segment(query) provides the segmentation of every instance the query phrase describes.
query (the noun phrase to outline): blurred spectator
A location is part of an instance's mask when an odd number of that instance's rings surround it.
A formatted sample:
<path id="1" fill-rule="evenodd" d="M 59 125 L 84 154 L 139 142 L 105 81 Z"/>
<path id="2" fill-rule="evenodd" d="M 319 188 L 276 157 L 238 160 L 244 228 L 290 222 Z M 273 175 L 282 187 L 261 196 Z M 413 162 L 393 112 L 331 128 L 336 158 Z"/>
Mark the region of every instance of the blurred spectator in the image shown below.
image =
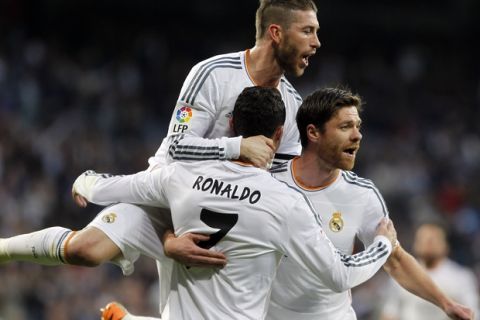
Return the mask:
<path id="1" fill-rule="evenodd" d="M 475 277 L 472 271 L 456 263 L 448 258 L 449 249 L 446 232 L 439 224 L 432 224 L 428 223 L 420 226 L 415 234 L 414 250 L 413 250 L 419 261 L 427 270 L 429 274 L 437 285 L 450 297 L 456 301 L 469 307 L 473 310 L 477 311 L 479 306 L 478 287 Z M 415 296 L 391 281 L 390 282 L 390 289 L 386 294 L 386 300 L 380 320 L 422 320 L 426 319 L 445 320 L 449 319 L 443 312 L 432 304 Z"/>

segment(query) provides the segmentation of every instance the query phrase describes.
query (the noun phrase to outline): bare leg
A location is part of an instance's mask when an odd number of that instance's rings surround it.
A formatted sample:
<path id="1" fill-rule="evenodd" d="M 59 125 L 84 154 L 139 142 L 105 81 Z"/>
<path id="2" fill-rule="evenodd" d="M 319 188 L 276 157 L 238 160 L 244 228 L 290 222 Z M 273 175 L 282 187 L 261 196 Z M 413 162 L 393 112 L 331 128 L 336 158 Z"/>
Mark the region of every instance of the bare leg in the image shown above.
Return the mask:
<path id="1" fill-rule="evenodd" d="M 120 255 L 121 252 L 117 245 L 100 230 L 93 227 L 89 227 L 77 232 L 61 227 L 52 227 L 41 230 L 4 239 L 0 239 L 0 263 L 5 263 L 15 261 L 23 261 L 32 262 L 45 265 L 54 265 L 69 264 L 92 267 L 111 260 Z"/>
<path id="2" fill-rule="evenodd" d="M 75 265 L 94 267 L 106 262 L 108 262 L 121 255 L 121 251 L 117 245 L 102 231 L 94 227 L 86 227 L 86 228 L 76 233 L 66 245 L 65 250 L 65 255 L 67 263 Z"/>

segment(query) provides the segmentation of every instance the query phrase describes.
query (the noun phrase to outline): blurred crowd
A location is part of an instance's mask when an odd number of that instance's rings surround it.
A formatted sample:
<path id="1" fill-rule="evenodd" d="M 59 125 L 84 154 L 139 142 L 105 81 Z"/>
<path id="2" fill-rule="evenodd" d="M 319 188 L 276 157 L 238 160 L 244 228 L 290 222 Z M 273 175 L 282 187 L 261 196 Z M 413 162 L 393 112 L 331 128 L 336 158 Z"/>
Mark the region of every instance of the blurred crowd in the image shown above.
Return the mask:
<path id="1" fill-rule="evenodd" d="M 212 55 L 253 47 L 253 17 L 257 2 L 245 6 L 244 25 L 231 22 L 229 29 L 219 30 L 217 24 L 198 28 L 198 15 L 167 17 L 155 27 L 154 18 L 144 15 L 145 23 L 123 23 L 130 18 L 127 11 L 93 23 L 76 18 L 69 24 L 69 17 L 57 18 L 54 9 L 41 11 L 54 16 L 57 25 L 41 27 L 27 1 L 6 1 L 15 6 L 0 14 L 0 216 L 0 238 L 55 225 L 78 229 L 86 225 L 101 208 L 92 205 L 85 209 L 76 208 L 70 196 L 71 185 L 78 174 L 87 169 L 112 173 L 132 173 L 146 168 L 148 157 L 155 152 L 166 132 L 170 114 L 187 72 L 195 63 Z M 403 246 L 410 249 L 414 227 L 425 220 L 439 220 L 449 225 L 450 258 L 471 268 L 480 278 L 480 101 L 480 66 L 477 53 L 460 39 L 449 46 L 433 31 L 431 43 L 411 40 L 395 43 L 372 36 L 343 42 L 335 38 L 335 23 L 321 10 L 318 16 L 322 29 L 319 36 L 323 44 L 302 79 L 290 79 L 303 96 L 321 86 L 347 85 L 365 99 L 363 132 L 364 138 L 355 171 L 360 175 L 373 180 L 385 198 Z M 73 267 L 45 267 L 22 263 L 0 266 L 0 320 L 98 319 L 98 309 L 112 299 L 120 300 L 137 314 L 156 314 L 156 269 L 152 261 L 142 258 L 136 265 L 136 273 L 124 278 L 116 267 L 108 265 L 93 269 Z M 360 319 L 376 319 L 386 277 L 382 271 L 374 279 L 354 291 L 354 305 Z M 190 11 L 206 16 L 208 11 L 192 4 Z M 216 1 L 217 9 L 209 13 L 214 19 L 225 6 Z M 244 28 L 252 32 L 246 36 Z"/>

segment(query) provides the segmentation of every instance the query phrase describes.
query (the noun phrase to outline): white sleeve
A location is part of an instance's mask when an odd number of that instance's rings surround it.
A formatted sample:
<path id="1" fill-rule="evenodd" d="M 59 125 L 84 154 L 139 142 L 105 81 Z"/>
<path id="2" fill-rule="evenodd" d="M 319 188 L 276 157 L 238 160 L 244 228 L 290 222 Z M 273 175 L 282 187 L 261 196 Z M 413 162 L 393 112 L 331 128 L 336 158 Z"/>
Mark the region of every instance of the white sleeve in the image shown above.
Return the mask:
<path id="1" fill-rule="evenodd" d="M 318 215 L 310 205 L 305 201 L 299 201 L 291 211 L 287 224 L 288 231 L 290 240 L 287 247 L 287 255 L 311 271 L 324 284 L 334 291 L 338 292 L 342 292 L 360 284 L 372 277 L 382 266 L 386 261 L 392 250 L 391 242 L 384 236 L 379 236 L 375 237 L 374 241 L 366 250 L 354 255 L 343 255 L 336 249 L 326 235 L 321 226 L 321 221 Z"/>
<path id="2" fill-rule="evenodd" d="M 122 202 L 166 208 L 169 207 L 168 200 L 164 194 L 164 188 L 167 184 L 167 180 L 169 175 L 170 167 L 164 167 L 151 171 L 143 171 L 132 175 L 116 176 L 105 174 L 99 174 L 91 170 L 83 173 L 75 180 L 73 187 L 73 191 L 85 197 L 89 202 L 101 205 L 108 205 L 113 203 Z"/>
<path id="3" fill-rule="evenodd" d="M 167 162 L 182 160 L 213 160 L 218 159 L 222 160 L 233 159 L 238 159 L 240 155 L 240 149 L 242 137 L 225 137 L 214 139 L 210 139 L 193 136 L 189 134 L 182 134 L 168 137 L 167 143 L 169 144 Z"/>
<path id="4" fill-rule="evenodd" d="M 221 89 L 213 73 L 209 73 L 206 78 L 202 78 L 203 71 L 201 63 L 192 68 L 184 83 L 170 122 L 167 135 L 168 151 L 167 161 L 178 160 L 238 159 L 240 152 L 240 147 L 241 137 L 231 138 L 208 139 L 204 138 L 213 126 L 221 103 Z"/>

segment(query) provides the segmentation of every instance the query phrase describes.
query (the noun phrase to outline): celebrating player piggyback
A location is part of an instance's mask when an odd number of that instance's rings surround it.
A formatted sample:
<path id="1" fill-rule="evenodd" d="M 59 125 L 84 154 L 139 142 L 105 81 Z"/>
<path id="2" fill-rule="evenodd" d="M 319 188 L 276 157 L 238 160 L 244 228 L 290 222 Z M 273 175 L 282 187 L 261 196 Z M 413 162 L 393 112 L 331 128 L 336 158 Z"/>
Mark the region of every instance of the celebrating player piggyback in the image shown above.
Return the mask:
<path id="1" fill-rule="evenodd" d="M 255 84 L 248 74 L 247 60 L 250 50 L 240 52 L 216 56 L 197 64 L 191 71 L 184 83 L 175 109 L 170 122 L 168 134 L 155 156 L 149 159 L 150 165 L 155 165 L 159 162 L 163 163 L 165 159 L 178 160 L 236 159 L 239 157 L 241 137 L 235 137 L 229 126 L 235 101 L 242 90 Z M 285 104 L 287 119 L 285 123 L 284 134 L 280 147 L 277 151 L 281 158 L 286 155 L 298 155 L 300 151 L 299 137 L 295 122 L 296 111 L 303 100 L 284 76 L 282 76 L 277 87 Z"/>
<path id="2" fill-rule="evenodd" d="M 274 178 L 266 171 L 240 161 L 206 160 L 200 164 L 193 162 L 176 162 L 158 169 L 129 176 L 109 177 L 110 181 L 119 189 L 118 197 L 132 203 L 170 208 L 176 236 L 191 232 L 209 234 L 210 239 L 199 244 L 204 247 L 221 251 L 227 256 L 228 264 L 222 269 L 189 268 L 175 262 L 173 271 L 172 288 L 167 305 L 161 319 L 261 319 L 265 316 L 270 289 L 279 260 L 285 255 L 309 273 L 312 282 L 324 285 L 336 291 L 342 291 L 369 279 L 383 264 L 391 253 L 392 243 L 395 239 L 395 232 L 390 223 L 382 222 L 379 233 L 366 251 L 353 256 L 345 256 L 338 253 L 322 230 L 320 218 L 311 205 L 301 193 Z M 278 91 L 273 88 L 250 87 L 241 93 L 235 105 L 231 126 L 236 133 L 248 136 L 252 134 L 262 134 L 273 139 L 276 147 L 280 143 L 285 115 L 284 105 Z M 95 195 L 95 184 L 106 177 L 93 173 L 85 173 L 76 180 L 75 187 L 78 192 L 87 197 L 94 197 L 97 203 L 102 203 L 101 192 Z M 259 128 L 257 123 L 265 123 Z"/>

